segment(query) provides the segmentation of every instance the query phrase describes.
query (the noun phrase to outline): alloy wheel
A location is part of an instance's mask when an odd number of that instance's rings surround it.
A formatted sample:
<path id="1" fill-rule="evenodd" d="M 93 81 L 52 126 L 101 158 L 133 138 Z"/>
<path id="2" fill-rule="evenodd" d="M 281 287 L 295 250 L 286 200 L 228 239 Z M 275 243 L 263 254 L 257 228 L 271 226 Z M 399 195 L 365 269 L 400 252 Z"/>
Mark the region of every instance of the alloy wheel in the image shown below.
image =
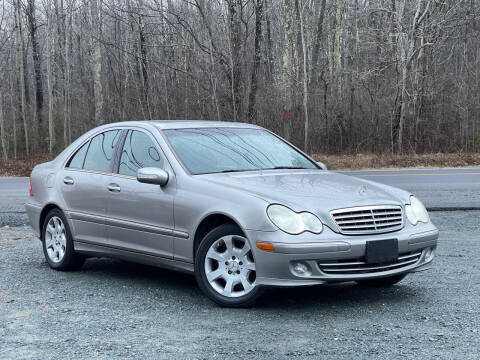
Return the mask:
<path id="1" fill-rule="evenodd" d="M 228 297 L 237 297 L 245 295 L 251 292 L 255 287 L 256 269 L 250 245 L 247 239 L 241 236 L 235 235 L 230 235 L 222 237 L 213 243 L 208 250 L 205 259 L 205 272 L 207 280 L 212 288 L 221 295 Z"/>
<path id="2" fill-rule="evenodd" d="M 66 249 L 66 230 L 62 220 L 58 216 L 53 216 L 49 221 L 46 227 L 45 234 L 45 245 L 47 252 L 49 258 L 52 262 L 57 263 L 61 262 L 65 255 Z"/>

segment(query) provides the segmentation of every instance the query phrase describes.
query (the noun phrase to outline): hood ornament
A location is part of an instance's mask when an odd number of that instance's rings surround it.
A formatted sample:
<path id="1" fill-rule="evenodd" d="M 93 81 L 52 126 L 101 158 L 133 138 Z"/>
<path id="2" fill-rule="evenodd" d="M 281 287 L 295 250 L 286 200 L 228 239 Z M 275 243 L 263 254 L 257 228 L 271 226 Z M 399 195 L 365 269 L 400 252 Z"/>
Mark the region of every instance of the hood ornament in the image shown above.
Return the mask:
<path id="1" fill-rule="evenodd" d="M 367 192 L 368 189 L 367 188 L 365 185 L 362 185 L 358 190 L 359 195 L 364 196 Z"/>

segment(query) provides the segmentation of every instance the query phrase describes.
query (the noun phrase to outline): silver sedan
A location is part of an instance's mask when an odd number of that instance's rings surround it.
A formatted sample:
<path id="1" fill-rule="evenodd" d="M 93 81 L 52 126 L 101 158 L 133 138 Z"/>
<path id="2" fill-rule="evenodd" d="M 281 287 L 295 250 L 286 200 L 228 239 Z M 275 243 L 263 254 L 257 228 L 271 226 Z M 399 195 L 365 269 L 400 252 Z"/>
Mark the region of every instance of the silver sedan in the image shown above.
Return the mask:
<path id="1" fill-rule="evenodd" d="M 277 286 L 291 287 L 350 281 L 369 286 L 386 286 L 395 284 L 409 273 L 426 269 L 432 264 L 439 231 L 431 222 L 423 204 L 411 194 L 402 190 L 328 171 L 322 163 L 317 163 L 295 147 L 271 132 L 257 126 L 239 123 L 196 121 L 139 121 L 109 124 L 93 129 L 79 138 L 52 161 L 36 166 L 31 175 L 29 200 L 25 206 L 32 226 L 42 241 L 45 257 L 51 268 L 58 270 L 77 270 L 89 256 L 107 256 L 194 273 L 200 288 L 211 299 L 223 306 L 245 306 L 253 304 L 265 287 Z"/>

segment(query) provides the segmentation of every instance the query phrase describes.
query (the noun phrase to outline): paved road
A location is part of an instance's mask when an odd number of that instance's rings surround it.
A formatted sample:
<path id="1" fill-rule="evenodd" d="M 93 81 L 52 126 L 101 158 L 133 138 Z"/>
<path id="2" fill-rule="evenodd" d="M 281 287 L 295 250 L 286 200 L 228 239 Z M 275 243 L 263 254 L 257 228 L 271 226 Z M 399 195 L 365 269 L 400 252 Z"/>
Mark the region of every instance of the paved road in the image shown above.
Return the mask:
<path id="1" fill-rule="evenodd" d="M 408 190 L 416 195 L 425 203 L 428 208 L 473 208 L 480 209 L 480 168 L 450 168 L 446 169 L 418 169 L 384 170 L 356 171 L 344 172 L 346 174 L 355 176 Z"/>
<path id="2" fill-rule="evenodd" d="M 351 283 L 299 289 L 274 290 L 264 296 L 257 307 L 249 309 L 218 308 L 202 295 L 192 276 L 155 268 L 106 259 L 88 259 L 81 271 L 66 273 L 50 270 L 44 260 L 40 242 L 34 238 L 28 227 L 0 228 L 0 359 L 236 359 L 286 359 L 371 359 L 375 360 L 432 359 L 480 359 L 480 262 L 480 235 L 478 231 L 478 212 L 432 212 L 432 221 L 441 229 L 434 269 L 410 275 L 398 285 L 388 288 L 364 288 Z"/>
<path id="3" fill-rule="evenodd" d="M 29 183 L 28 178 L 23 177 L 19 177 L 15 178 L 7 177 L 9 178 L 0 178 L 0 212 L 24 212 L 25 210 L 23 206 L 28 195 L 29 187 Z"/>
<path id="4" fill-rule="evenodd" d="M 480 208 L 480 168 L 455 168 L 451 169 L 418 169 L 384 170 L 356 171 L 343 172 L 347 174 L 397 187 L 410 191 L 423 200 L 427 207 L 439 209 L 452 208 Z M 0 178 L 0 212 L 24 212 L 23 204 L 28 194 L 28 178 Z"/>

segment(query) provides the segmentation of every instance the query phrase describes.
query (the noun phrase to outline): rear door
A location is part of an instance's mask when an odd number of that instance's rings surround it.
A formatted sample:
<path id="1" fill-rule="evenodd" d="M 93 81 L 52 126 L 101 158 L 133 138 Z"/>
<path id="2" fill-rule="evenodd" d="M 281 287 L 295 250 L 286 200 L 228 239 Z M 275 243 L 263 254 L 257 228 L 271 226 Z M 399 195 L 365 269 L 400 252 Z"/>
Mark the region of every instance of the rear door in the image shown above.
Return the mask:
<path id="1" fill-rule="evenodd" d="M 62 186 L 61 191 L 67 207 L 67 211 L 74 227 L 75 240 L 90 243 L 102 244 L 106 240 L 105 220 L 107 200 L 109 193 L 107 188 L 112 170 L 115 148 L 121 134 L 121 130 L 109 130 L 101 133 L 93 137 L 79 148 L 75 154 L 70 158 L 62 172 Z"/>
<path id="2" fill-rule="evenodd" d="M 140 129 L 130 129 L 124 138 L 122 150 L 118 155 L 117 174 L 112 175 L 109 185 L 110 191 L 108 202 L 106 226 L 109 245 L 114 247 L 136 252 L 142 254 L 173 258 L 173 239 L 172 234 L 174 226 L 173 209 L 173 201 L 176 188 L 173 172 L 156 140 L 148 131 Z M 170 178 L 168 184 L 162 187 L 158 185 L 139 183 L 136 178 L 137 169 L 145 167 L 155 167 L 165 169 L 169 174 Z"/>

